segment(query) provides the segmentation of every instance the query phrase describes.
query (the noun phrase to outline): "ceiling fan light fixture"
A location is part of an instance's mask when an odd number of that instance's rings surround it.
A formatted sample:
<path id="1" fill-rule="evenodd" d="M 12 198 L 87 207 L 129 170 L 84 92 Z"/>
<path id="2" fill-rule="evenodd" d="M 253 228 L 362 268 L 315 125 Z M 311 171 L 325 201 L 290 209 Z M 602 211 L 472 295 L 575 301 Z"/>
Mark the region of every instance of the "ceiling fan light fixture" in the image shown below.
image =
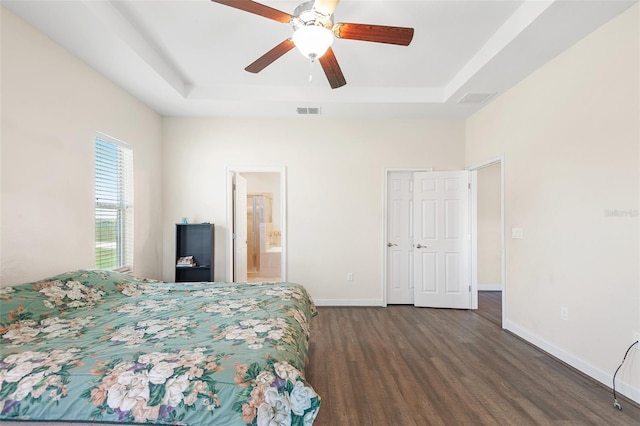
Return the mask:
<path id="1" fill-rule="evenodd" d="M 312 60 L 312 61 L 322 56 L 333 43 L 334 36 L 331 30 L 319 25 L 305 25 L 296 29 L 292 36 L 292 40 L 303 56 Z"/>

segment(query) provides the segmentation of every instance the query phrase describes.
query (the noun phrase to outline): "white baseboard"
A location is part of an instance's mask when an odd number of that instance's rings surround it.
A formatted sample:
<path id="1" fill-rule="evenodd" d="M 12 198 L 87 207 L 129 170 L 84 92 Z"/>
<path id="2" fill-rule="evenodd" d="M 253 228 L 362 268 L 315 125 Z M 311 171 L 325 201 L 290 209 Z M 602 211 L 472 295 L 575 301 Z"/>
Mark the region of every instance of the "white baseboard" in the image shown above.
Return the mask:
<path id="1" fill-rule="evenodd" d="M 313 298 L 314 302 L 317 306 L 373 306 L 382 307 L 382 299 L 317 299 Z"/>
<path id="2" fill-rule="evenodd" d="M 494 284 L 484 284 L 478 283 L 478 291 L 501 291 L 502 289 L 502 284 L 498 283 Z"/>
<path id="3" fill-rule="evenodd" d="M 612 389 L 613 373 L 606 372 L 590 364 L 570 353 L 543 339 L 531 332 L 510 321 L 506 321 L 503 328 L 509 331 L 557 358 Z M 640 389 L 628 383 L 621 381 L 618 375 L 616 382 L 616 393 L 623 395 L 637 403 L 640 403 Z"/>

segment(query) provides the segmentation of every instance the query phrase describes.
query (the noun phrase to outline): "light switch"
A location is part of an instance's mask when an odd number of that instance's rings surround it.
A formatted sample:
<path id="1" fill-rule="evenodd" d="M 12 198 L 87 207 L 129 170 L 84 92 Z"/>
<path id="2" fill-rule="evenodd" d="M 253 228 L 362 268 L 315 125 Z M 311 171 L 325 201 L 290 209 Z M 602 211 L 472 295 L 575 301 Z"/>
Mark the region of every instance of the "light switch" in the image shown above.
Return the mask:
<path id="1" fill-rule="evenodd" d="M 523 229 L 521 228 L 512 228 L 512 239 L 522 239 L 523 237 Z"/>

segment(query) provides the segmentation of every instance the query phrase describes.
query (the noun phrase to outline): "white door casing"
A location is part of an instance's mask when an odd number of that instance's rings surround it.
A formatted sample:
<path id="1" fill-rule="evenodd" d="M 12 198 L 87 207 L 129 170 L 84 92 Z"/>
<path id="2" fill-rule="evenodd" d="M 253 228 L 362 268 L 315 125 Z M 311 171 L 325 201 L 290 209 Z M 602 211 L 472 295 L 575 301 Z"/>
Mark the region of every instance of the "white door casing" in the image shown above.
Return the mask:
<path id="1" fill-rule="evenodd" d="M 447 308 L 471 309 L 470 240 L 470 213 L 469 209 L 470 181 L 468 171 L 453 171 L 451 172 L 418 172 L 414 174 L 414 263 L 413 267 L 415 284 L 414 301 L 415 306 Z"/>
<path id="2" fill-rule="evenodd" d="M 386 237 L 387 253 L 387 303 L 394 304 L 414 304 L 413 257 L 413 171 L 394 171 L 387 174 L 387 233 Z"/>
<path id="3" fill-rule="evenodd" d="M 234 282 L 247 282 L 247 180 L 239 174 L 235 172 L 234 179 L 234 227 Z"/>

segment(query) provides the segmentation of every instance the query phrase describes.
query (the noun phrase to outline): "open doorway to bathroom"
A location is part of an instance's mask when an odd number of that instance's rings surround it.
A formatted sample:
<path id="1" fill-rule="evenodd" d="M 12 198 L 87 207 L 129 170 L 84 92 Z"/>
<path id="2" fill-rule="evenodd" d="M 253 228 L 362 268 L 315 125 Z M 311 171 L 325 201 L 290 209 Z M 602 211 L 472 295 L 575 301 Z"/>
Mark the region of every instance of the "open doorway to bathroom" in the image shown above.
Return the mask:
<path id="1" fill-rule="evenodd" d="M 235 169 L 228 172 L 230 181 L 228 201 L 229 209 L 229 224 L 231 228 L 228 250 L 229 262 L 227 272 L 229 281 L 239 282 L 286 281 L 285 237 L 286 233 L 285 206 L 286 195 L 284 181 L 284 169 Z M 236 191 L 236 182 L 242 182 L 243 191 Z"/>
<path id="2" fill-rule="evenodd" d="M 263 193 L 248 193 L 247 198 L 247 282 L 254 282 L 280 280 L 281 276 L 281 255 L 282 251 L 281 238 L 281 228 L 277 213 L 274 214 L 274 192 L 267 192 Z M 243 174 L 248 183 L 252 179 L 247 178 L 247 174 Z"/>

